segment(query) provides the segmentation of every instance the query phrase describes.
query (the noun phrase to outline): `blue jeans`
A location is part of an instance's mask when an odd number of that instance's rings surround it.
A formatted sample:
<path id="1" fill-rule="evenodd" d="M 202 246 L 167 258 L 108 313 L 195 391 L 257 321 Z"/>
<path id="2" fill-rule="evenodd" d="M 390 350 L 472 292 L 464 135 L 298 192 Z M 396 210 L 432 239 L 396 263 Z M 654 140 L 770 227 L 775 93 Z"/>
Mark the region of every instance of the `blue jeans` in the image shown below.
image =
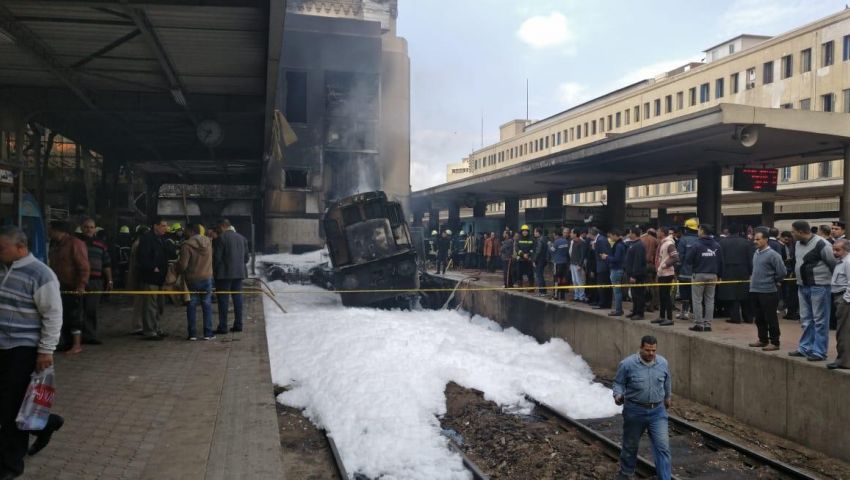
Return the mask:
<path id="1" fill-rule="evenodd" d="M 580 265 L 570 264 L 570 269 L 572 281 L 572 284 L 577 287 L 581 287 L 585 285 L 585 275 L 584 271 Z M 574 300 L 578 301 L 586 299 L 584 288 L 574 288 Z"/>
<path id="2" fill-rule="evenodd" d="M 652 446 L 658 480 L 669 480 L 671 476 L 671 456 L 669 444 L 668 417 L 665 407 L 660 405 L 652 409 L 648 409 L 631 403 L 627 401 L 623 409 L 623 441 L 620 458 L 620 475 L 632 476 L 635 471 L 639 442 L 644 430 L 648 431 Z"/>
<path id="3" fill-rule="evenodd" d="M 546 264 L 544 263 L 535 264 L 534 270 L 535 280 L 535 284 L 538 289 L 538 293 L 546 293 L 546 285 L 544 275 Z"/>
<path id="4" fill-rule="evenodd" d="M 218 330 L 222 332 L 227 331 L 229 300 L 232 295 L 233 300 L 235 320 L 234 319 L 233 329 L 241 330 L 243 326 L 243 295 L 240 293 L 226 294 L 217 293 L 219 316 L 219 325 Z M 215 281 L 217 292 L 236 291 L 242 292 L 242 279 L 224 279 Z"/>
<path id="5" fill-rule="evenodd" d="M 188 289 L 193 292 L 206 292 L 202 294 L 198 293 L 190 293 L 190 302 L 187 307 L 188 337 L 196 337 L 196 312 L 198 304 L 202 306 L 203 323 L 203 332 L 205 337 L 209 337 L 213 336 L 212 327 L 212 278 L 187 284 Z"/>
<path id="6" fill-rule="evenodd" d="M 829 334 L 829 323 L 831 304 L 831 287 L 827 285 L 804 286 L 800 285 L 798 291 L 800 314 L 800 320 L 803 331 L 799 344 L 798 351 L 808 357 L 815 357 L 823 359 L 827 357 Z"/>
<path id="7" fill-rule="evenodd" d="M 622 288 L 614 287 L 613 290 L 613 295 L 614 301 L 613 308 L 614 312 L 623 313 L 623 295 Z M 617 285 L 622 284 L 624 274 L 624 270 L 610 270 L 610 280 L 612 285 Z"/>

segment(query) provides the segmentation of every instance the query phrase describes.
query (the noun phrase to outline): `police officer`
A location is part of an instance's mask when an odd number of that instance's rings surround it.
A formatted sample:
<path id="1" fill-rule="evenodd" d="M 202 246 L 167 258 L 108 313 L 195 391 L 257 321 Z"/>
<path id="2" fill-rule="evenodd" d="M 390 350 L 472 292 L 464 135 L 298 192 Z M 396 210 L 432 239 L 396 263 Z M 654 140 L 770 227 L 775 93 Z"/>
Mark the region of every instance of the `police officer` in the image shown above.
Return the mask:
<path id="1" fill-rule="evenodd" d="M 647 335 L 642 338 L 639 352 L 631 355 L 622 361 L 619 365 L 613 386 L 614 401 L 618 405 L 623 405 L 623 438 L 618 479 L 628 479 L 634 474 L 639 443 L 644 430 L 648 431 L 652 446 L 658 479 L 667 480 L 671 478 L 671 457 L 669 445 L 668 419 L 667 410 L 671 407 L 672 389 L 671 376 L 666 359 L 656 353 L 658 340 L 653 336 Z"/>
<path id="2" fill-rule="evenodd" d="M 516 260 L 516 264 L 518 279 L 518 285 L 523 287 L 523 279 L 526 275 L 528 279 L 528 286 L 532 288 L 534 284 L 533 275 L 533 265 L 532 256 L 534 252 L 534 248 L 535 240 L 531 237 L 528 225 L 522 225 L 519 239 L 515 242 Z"/>
<path id="3" fill-rule="evenodd" d="M 451 250 L 451 230 L 446 229 L 443 233 L 441 237 L 436 240 L 436 248 L 437 252 L 436 263 L 436 274 L 445 274 L 448 260 Z"/>

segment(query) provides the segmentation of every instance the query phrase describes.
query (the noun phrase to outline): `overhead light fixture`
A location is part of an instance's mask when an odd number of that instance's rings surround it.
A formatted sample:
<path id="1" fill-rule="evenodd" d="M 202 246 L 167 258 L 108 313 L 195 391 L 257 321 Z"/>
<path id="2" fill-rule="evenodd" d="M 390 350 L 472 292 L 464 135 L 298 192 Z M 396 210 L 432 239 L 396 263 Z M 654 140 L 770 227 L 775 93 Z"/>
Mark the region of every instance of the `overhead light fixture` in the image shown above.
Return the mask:
<path id="1" fill-rule="evenodd" d="M 187 105 L 186 99 L 181 89 L 171 89 L 170 91 L 174 99 L 177 104 L 183 107 L 186 107 Z"/>

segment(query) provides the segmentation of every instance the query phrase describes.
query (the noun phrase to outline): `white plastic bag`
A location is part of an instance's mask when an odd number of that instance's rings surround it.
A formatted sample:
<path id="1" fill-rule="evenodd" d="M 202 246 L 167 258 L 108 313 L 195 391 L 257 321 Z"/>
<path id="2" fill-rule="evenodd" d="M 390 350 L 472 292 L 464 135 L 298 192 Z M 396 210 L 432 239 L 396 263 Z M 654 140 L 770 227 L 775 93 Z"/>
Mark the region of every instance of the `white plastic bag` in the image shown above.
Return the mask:
<path id="1" fill-rule="evenodd" d="M 38 372 L 32 372 L 31 380 L 16 418 L 16 423 L 19 430 L 43 430 L 46 425 L 54 400 L 55 390 L 53 385 L 54 377 L 54 370 L 52 366 Z"/>

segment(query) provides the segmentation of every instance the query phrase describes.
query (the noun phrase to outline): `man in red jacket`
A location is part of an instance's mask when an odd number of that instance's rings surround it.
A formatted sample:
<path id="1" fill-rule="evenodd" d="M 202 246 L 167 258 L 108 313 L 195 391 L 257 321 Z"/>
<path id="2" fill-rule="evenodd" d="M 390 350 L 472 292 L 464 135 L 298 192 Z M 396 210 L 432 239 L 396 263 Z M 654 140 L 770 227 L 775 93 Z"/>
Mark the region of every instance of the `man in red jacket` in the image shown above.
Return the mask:
<path id="1" fill-rule="evenodd" d="M 61 291 L 75 293 L 62 293 L 63 320 L 62 331 L 62 339 L 58 350 L 65 351 L 69 354 L 77 354 L 81 352 L 82 318 L 80 314 L 81 300 L 89 280 L 90 270 L 87 248 L 85 244 L 71 233 L 71 227 L 69 223 L 64 221 L 52 221 L 50 225 L 49 232 L 50 240 L 49 265 L 58 277 Z"/>

